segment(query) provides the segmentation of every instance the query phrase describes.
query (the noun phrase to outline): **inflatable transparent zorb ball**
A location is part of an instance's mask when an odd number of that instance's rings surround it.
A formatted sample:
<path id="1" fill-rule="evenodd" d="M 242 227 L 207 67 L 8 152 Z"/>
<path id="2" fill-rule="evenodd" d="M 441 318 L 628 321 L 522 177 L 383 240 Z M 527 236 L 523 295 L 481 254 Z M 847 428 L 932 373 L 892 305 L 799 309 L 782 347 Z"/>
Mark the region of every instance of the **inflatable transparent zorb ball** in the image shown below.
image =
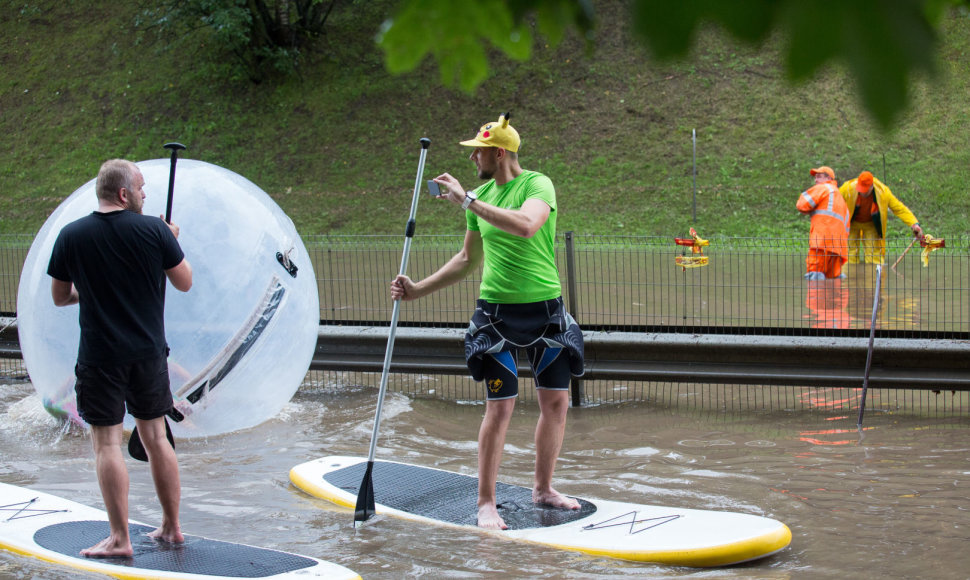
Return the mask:
<path id="1" fill-rule="evenodd" d="M 184 437 L 206 436 L 251 427 L 276 415 L 297 391 L 308 369 L 316 344 L 319 316 L 318 287 L 309 255 L 293 224 L 271 198 L 256 185 L 232 171 L 200 161 L 179 158 L 176 167 L 172 221 L 181 228 L 179 242 L 193 270 L 193 287 L 186 294 L 167 284 L 165 318 L 171 388 L 182 422 L 171 422 L 174 434 Z M 74 387 L 74 369 L 79 341 L 78 306 L 54 307 L 51 296 L 51 279 L 46 272 L 54 242 L 62 227 L 98 208 L 93 178 L 70 196 L 51 215 L 34 240 L 25 262 L 18 292 L 18 330 L 24 361 L 32 382 L 48 412 L 84 424 L 77 414 Z M 171 161 L 165 158 L 137 163 L 146 180 L 143 214 L 157 216 L 165 214 Z M 133 418 L 126 416 L 125 425 L 133 426 Z"/>

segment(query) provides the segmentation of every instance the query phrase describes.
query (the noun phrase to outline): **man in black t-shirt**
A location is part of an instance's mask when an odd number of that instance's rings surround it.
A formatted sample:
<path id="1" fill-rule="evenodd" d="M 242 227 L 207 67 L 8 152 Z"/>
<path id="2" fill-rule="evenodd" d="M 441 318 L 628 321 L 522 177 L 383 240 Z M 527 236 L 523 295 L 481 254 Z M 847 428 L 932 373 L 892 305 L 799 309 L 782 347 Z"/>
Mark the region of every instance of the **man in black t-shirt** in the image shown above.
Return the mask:
<path id="1" fill-rule="evenodd" d="M 180 481 L 176 454 L 166 438 L 165 414 L 173 407 L 167 364 L 168 349 L 164 329 L 164 285 L 166 276 L 175 288 L 184 292 L 192 287 L 192 270 L 178 243 L 179 228 L 160 219 L 142 215 L 145 182 L 140 170 L 130 161 L 115 159 L 102 164 L 96 183 L 98 210 L 63 227 L 55 243 L 47 270 L 52 279 L 52 297 L 57 306 L 79 304 L 80 342 L 77 361 L 75 388 L 79 415 L 90 425 L 98 478 L 110 525 L 110 536 L 80 554 L 92 557 L 131 556 L 133 552 L 128 530 L 128 473 L 121 450 L 125 409 L 132 415 L 150 462 L 150 467 L 163 512 L 161 526 L 149 535 L 159 540 L 176 543 L 185 541 L 179 525 Z"/>

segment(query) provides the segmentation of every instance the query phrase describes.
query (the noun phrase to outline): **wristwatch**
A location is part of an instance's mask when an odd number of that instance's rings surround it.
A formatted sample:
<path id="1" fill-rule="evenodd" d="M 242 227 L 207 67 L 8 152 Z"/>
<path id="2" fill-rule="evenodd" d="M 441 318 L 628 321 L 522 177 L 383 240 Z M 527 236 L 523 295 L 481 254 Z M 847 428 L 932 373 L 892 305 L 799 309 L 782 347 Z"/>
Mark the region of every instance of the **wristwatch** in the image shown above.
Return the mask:
<path id="1" fill-rule="evenodd" d="M 462 209 L 467 210 L 473 201 L 477 200 L 477 195 L 472 191 L 466 191 L 464 200 L 462 204 Z"/>

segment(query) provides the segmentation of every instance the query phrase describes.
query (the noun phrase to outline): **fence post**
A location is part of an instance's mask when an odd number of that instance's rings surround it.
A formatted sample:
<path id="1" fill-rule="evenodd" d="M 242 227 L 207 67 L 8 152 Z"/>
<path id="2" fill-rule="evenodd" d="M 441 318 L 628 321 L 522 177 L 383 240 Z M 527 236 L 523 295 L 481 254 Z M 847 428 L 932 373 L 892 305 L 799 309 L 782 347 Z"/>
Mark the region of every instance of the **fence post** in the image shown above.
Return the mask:
<path id="1" fill-rule="evenodd" d="M 697 173 L 696 164 L 696 129 L 692 129 L 692 204 L 692 225 L 696 225 L 696 177 Z"/>
<path id="2" fill-rule="evenodd" d="M 327 246 L 327 259 L 326 263 L 327 267 L 327 278 L 330 282 L 330 288 L 331 294 L 329 298 L 330 302 L 330 318 L 332 321 L 336 321 L 336 309 L 334 300 L 337 295 L 337 292 L 335 287 L 334 274 L 335 268 L 333 262 L 333 257 L 332 244 L 328 243 Z"/>
<path id="3" fill-rule="evenodd" d="M 576 279 L 575 257 L 573 237 L 574 236 L 572 231 L 564 232 L 566 257 L 566 271 L 568 298 L 568 309 L 574 318 L 579 319 L 577 302 Z M 583 382 L 581 378 L 577 377 L 572 377 L 571 382 L 571 392 L 572 406 L 577 407 L 582 405 L 583 390 Z"/>

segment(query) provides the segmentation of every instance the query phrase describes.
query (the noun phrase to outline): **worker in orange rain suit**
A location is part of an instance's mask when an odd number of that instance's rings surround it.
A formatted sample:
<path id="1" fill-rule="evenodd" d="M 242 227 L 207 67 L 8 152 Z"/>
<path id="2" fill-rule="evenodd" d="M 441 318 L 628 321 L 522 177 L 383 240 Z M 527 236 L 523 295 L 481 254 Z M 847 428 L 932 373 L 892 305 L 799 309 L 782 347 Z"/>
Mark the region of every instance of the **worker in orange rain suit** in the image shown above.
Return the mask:
<path id="1" fill-rule="evenodd" d="M 827 166 L 809 170 L 816 184 L 801 194 L 796 205 L 799 211 L 811 216 L 811 220 L 806 279 L 815 280 L 840 277 L 842 265 L 847 261 L 847 245 L 850 216 L 846 205 L 836 184 L 834 170 Z"/>
<path id="2" fill-rule="evenodd" d="M 922 235 L 922 230 L 915 215 L 900 201 L 895 197 L 887 186 L 876 178 L 868 171 L 863 171 L 858 178 L 847 181 L 839 188 L 852 217 L 850 226 L 848 262 L 855 263 L 883 264 L 886 251 L 885 240 L 887 230 L 888 210 L 910 227 L 916 236 Z"/>

